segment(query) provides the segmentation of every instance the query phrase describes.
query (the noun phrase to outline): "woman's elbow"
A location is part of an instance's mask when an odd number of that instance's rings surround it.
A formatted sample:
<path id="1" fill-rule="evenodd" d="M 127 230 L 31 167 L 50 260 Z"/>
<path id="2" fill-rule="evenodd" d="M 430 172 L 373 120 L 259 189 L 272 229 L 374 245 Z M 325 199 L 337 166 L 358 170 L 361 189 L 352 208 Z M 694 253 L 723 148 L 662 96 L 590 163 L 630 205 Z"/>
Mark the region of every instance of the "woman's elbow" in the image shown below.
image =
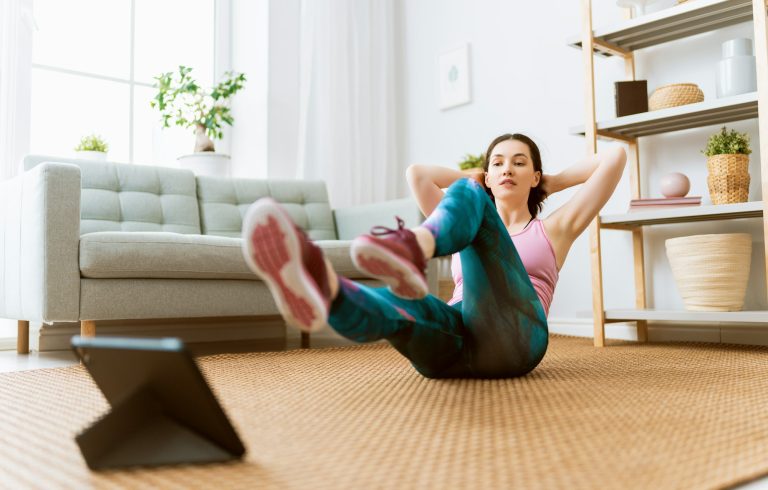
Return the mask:
<path id="1" fill-rule="evenodd" d="M 626 164 L 627 160 L 627 155 L 626 151 L 623 146 L 617 145 L 607 150 L 606 155 L 606 160 L 609 162 L 622 168 L 624 168 Z"/>
<path id="2" fill-rule="evenodd" d="M 422 177 L 420 165 L 416 164 L 412 164 L 407 167 L 405 174 L 406 174 L 406 180 L 412 185 L 418 182 Z"/>

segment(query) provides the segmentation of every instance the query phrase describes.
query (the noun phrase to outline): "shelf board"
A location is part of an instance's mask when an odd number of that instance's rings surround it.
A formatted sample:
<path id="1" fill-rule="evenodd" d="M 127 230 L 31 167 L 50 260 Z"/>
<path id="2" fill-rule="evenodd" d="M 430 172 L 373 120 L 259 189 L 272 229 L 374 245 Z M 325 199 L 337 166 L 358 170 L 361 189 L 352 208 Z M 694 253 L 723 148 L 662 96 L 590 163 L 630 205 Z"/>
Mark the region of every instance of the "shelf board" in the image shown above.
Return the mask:
<path id="1" fill-rule="evenodd" d="M 673 7 L 625 21 L 593 32 L 595 39 L 603 43 L 614 46 L 626 51 L 633 51 L 752 20 L 752 0 L 697 0 L 683 3 Z M 581 49 L 581 35 L 568 38 L 568 45 Z M 607 57 L 613 53 L 600 50 L 598 46 L 595 52 Z"/>
<path id="2" fill-rule="evenodd" d="M 668 209 L 657 209 L 638 211 L 624 214 L 604 215 L 600 216 L 600 227 L 604 229 L 611 229 L 630 230 L 641 226 L 690 222 L 750 218 L 763 217 L 763 201 L 749 201 L 751 202 L 719 205 L 710 205 L 679 207 L 675 207 Z"/>
<path id="3" fill-rule="evenodd" d="M 597 131 L 609 133 L 626 138 L 632 138 L 706 126 L 754 118 L 758 117 L 758 92 L 752 92 L 744 94 L 674 107 L 625 116 L 597 123 Z M 570 128 L 570 135 L 585 135 L 584 125 Z"/>
<path id="4" fill-rule="evenodd" d="M 725 322 L 726 323 L 768 323 L 768 311 L 739 311 L 733 312 L 707 311 L 668 310 L 640 309 L 614 309 L 605 311 L 606 322 L 634 321 L 638 320 L 659 321 L 673 321 L 697 323 Z"/>

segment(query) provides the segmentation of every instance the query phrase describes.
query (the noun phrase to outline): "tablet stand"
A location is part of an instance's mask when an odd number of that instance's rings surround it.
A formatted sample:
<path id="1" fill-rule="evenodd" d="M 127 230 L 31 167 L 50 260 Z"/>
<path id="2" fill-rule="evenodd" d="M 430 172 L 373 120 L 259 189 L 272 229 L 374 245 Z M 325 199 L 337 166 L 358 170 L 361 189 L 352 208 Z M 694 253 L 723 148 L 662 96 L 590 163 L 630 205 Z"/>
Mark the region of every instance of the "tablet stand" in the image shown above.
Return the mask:
<path id="1" fill-rule="evenodd" d="M 144 466 L 153 466 L 173 464 L 190 464 L 228 461 L 237 457 L 182 422 L 163 407 L 162 399 L 153 395 L 151 390 L 145 388 L 138 391 L 112 407 L 110 411 L 77 436 L 76 440 L 90 469 L 116 468 L 139 465 Z"/>

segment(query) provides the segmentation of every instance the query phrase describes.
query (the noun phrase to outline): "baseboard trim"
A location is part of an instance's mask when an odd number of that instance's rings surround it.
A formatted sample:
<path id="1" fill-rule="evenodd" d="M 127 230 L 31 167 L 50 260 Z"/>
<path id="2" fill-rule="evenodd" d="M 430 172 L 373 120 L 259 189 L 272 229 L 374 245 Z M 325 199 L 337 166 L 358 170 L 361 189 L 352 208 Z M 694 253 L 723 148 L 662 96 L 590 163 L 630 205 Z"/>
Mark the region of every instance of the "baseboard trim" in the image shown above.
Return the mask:
<path id="1" fill-rule="evenodd" d="M 285 342 L 286 330 L 284 322 L 278 317 L 255 318 L 203 319 L 99 321 L 96 322 L 96 331 L 98 336 L 176 337 L 181 338 L 185 343 L 192 344 L 234 343 L 241 342 L 245 344 L 262 341 L 269 345 Z M 80 333 L 80 324 L 75 322 L 37 325 L 39 331 L 31 330 L 31 340 L 36 350 L 43 351 L 69 350 L 71 337 Z"/>
<path id="2" fill-rule="evenodd" d="M 648 324 L 648 340 L 653 342 L 684 341 L 722 343 L 754 345 L 768 345 L 768 324 L 728 324 L 722 323 L 700 324 L 684 324 L 676 322 L 654 322 Z M 550 332 L 590 338 L 594 338 L 592 318 L 574 317 L 553 317 L 548 320 Z M 606 339 L 637 340 L 636 322 L 618 322 L 606 324 L 605 333 Z"/>
<path id="3" fill-rule="evenodd" d="M 17 339 L 12 337 L 8 337 L 10 338 L 0 338 L 0 350 L 15 350 L 17 347 Z"/>

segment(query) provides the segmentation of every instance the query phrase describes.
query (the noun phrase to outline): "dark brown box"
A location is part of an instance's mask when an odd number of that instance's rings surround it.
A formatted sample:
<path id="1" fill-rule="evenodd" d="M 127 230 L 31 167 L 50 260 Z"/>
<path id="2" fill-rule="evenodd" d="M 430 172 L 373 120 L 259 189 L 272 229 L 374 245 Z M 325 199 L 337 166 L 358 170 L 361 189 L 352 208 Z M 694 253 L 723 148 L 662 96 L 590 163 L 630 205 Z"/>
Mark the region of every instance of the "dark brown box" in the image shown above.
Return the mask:
<path id="1" fill-rule="evenodd" d="M 636 81 L 623 81 L 615 82 L 616 117 L 620 117 L 649 111 L 648 110 L 647 80 L 638 80 Z"/>

